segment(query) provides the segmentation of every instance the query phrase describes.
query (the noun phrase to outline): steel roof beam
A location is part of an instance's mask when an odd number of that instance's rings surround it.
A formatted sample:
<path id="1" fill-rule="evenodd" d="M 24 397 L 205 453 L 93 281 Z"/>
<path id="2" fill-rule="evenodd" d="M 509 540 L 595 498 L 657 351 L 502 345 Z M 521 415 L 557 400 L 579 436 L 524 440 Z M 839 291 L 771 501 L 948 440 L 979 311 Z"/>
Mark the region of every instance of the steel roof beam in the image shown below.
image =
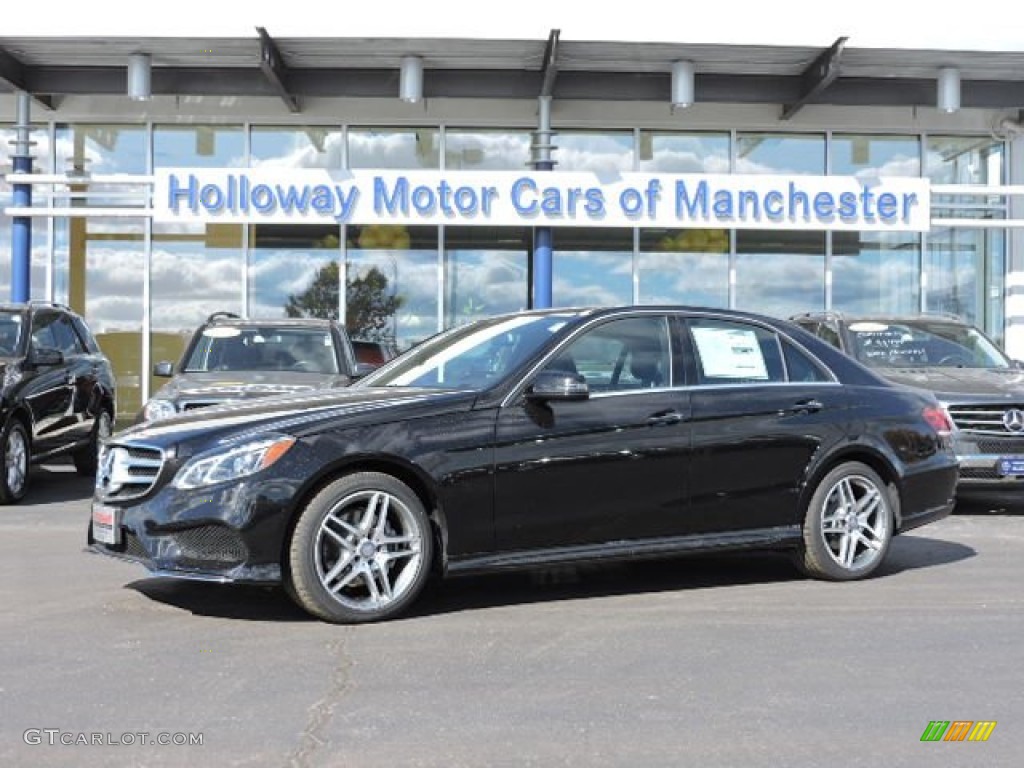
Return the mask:
<path id="1" fill-rule="evenodd" d="M 15 91 L 27 92 L 37 104 L 47 110 L 54 110 L 54 105 L 52 99 L 32 92 L 27 83 L 28 79 L 27 67 L 19 60 L 4 49 L 0 48 L 0 83 Z"/>
<path id="2" fill-rule="evenodd" d="M 288 88 L 289 74 L 283 58 L 275 42 L 264 27 L 256 27 L 260 40 L 260 69 L 264 76 L 271 84 L 278 95 L 292 113 L 298 113 L 300 109 L 297 97 Z"/>
<path id="3" fill-rule="evenodd" d="M 831 85 L 839 77 L 841 54 L 849 37 L 839 37 L 831 47 L 821 53 L 803 72 L 800 76 L 801 84 L 801 92 L 799 98 L 793 103 L 784 106 L 781 116 L 781 120 L 788 120 L 807 104 L 813 100 Z"/>
<path id="4" fill-rule="evenodd" d="M 560 30 L 556 29 L 552 29 L 549 35 L 545 50 L 542 72 L 542 83 L 539 95 L 541 97 L 552 97 L 558 73 L 558 46 L 560 34 Z"/>

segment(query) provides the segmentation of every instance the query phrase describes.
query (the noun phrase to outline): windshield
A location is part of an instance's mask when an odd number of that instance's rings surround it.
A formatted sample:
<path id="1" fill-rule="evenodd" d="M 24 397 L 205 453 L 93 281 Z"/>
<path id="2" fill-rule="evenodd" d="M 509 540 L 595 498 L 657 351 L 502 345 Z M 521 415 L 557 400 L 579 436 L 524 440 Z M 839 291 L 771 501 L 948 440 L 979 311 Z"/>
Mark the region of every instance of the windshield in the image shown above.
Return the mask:
<path id="1" fill-rule="evenodd" d="M 23 323 L 22 314 L 3 310 L 0 314 L 0 357 L 8 357 L 17 355 L 21 339 Z"/>
<path id="2" fill-rule="evenodd" d="M 360 386 L 403 386 L 483 389 L 501 380 L 541 350 L 565 324 L 575 318 L 576 314 L 560 313 L 536 316 L 532 315 L 489 319 L 447 331 L 404 353 L 401 357 L 362 380 Z"/>
<path id="3" fill-rule="evenodd" d="M 284 371 L 332 374 L 339 373 L 338 361 L 331 332 L 327 330 L 303 328 L 279 328 L 271 326 L 254 327 L 217 325 L 205 329 L 192 351 L 185 367 L 185 372 L 248 371 Z"/>
<path id="4" fill-rule="evenodd" d="M 854 322 L 849 327 L 854 354 L 861 362 L 874 367 L 913 367 L 1010 368 L 1012 364 L 999 348 L 978 330 L 970 326 L 941 320 L 922 320 L 898 322 Z"/>

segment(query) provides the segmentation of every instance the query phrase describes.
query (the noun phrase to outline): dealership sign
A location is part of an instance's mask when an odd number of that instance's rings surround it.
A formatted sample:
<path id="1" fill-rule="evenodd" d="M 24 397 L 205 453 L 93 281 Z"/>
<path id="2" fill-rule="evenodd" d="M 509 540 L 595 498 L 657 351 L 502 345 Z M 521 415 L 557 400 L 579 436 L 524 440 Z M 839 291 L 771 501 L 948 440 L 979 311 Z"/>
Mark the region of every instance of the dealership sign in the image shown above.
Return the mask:
<path id="1" fill-rule="evenodd" d="M 335 171 L 308 169 L 229 169 L 175 168 L 156 171 L 153 204 L 154 219 L 165 222 L 398 224 L 405 225 L 709 228 L 874 231 L 929 231 L 929 181 L 917 178 L 883 178 L 867 180 L 848 176 L 795 176 L 632 173 L 469 171 Z"/>

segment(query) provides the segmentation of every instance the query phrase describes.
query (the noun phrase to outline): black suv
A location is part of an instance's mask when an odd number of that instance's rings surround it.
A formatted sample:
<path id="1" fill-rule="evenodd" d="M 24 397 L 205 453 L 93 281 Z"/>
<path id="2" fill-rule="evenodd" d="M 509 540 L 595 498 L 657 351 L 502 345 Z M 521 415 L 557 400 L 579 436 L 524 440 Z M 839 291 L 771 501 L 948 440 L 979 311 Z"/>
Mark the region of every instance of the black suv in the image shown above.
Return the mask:
<path id="1" fill-rule="evenodd" d="M 959 498 L 1011 504 L 1024 504 L 1024 365 L 1008 358 L 998 345 L 977 328 L 952 315 L 925 314 L 908 316 L 858 315 L 830 312 L 800 314 L 791 320 L 859 360 L 893 382 L 932 393 L 943 403 L 954 425 L 954 446 L 960 465 Z"/>
<path id="2" fill-rule="evenodd" d="M 69 454 L 79 474 L 92 476 L 96 469 L 98 443 L 111 434 L 115 408 L 115 380 L 110 362 L 103 354 L 83 319 L 67 307 L 55 304 L 34 302 L 27 304 L 0 304 L 0 369 L 3 381 L 0 397 L 0 446 L 4 464 L 0 472 L 0 505 L 21 501 L 29 488 L 29 465 Z"/>
<path id="3" fill-rule="evenodd" d="M 167 360 L 154 365 L 154 376 L 173 377 L 146 404 L 136 418 L 137 422 L 161 419 L 186 411 L 230 401 L 286 394 L 326 387 L 344 387 L 375 368 L 357 363 L 348 333 L 334 320 L 311 318 L 268 319 L 243 319 L 231 313 L 213 313 L 195 332 L 177 366 Z"/>

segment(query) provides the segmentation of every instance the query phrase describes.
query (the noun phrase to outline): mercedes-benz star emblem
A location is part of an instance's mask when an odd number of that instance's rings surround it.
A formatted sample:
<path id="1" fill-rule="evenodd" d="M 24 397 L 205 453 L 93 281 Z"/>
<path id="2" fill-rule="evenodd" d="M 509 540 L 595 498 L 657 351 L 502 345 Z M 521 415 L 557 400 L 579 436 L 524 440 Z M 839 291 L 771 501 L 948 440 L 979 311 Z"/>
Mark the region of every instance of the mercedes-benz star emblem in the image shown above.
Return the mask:
<path id="1" fill-rule="evenodd" d="M 1004 412 L 1003 419 L 1003 423 L 1006 429 L 1011 432 L 1018 433 L 1024 431 L 1024 410 L 1014 408 Z"/>

